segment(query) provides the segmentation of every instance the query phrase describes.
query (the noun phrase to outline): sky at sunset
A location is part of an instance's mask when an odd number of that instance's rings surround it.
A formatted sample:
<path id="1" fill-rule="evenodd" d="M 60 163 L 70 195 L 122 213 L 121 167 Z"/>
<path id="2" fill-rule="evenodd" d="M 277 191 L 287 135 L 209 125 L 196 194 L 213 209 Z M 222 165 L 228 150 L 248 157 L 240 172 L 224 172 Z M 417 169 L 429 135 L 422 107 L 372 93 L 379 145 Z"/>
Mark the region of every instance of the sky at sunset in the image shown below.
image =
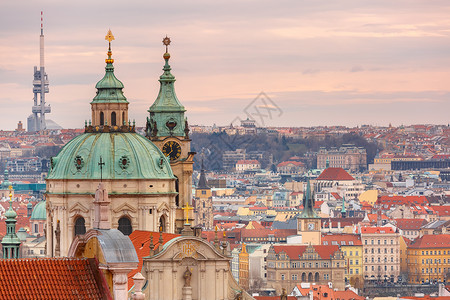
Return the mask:
<path id="1" fill-rule="evenodd" d="M 338 0 L 304 0 L 150 1 L 84 1 L 41 0 L 37 1 L 0 1 L 0 102 L 2 106 L 1 130 L 12 130 L 20 119 L 26 126 L 26 119 L 31 112 L 33 67 L 39 64 L 39 45 L 40 11 L 44 10 L 45 64 L 50 83 L 50 92 L 46 97 L 52 108 L 49 118 L 66 128 L 80 128 L 90 116 L 90 102 L 95 95 L 95 84 L 104 74 L 107 43 L 104 39 L 109 27 L 115 36 L 112 47 L 116 75 L 125 85 L 124 93 L 130 103 L 130 117 L 136 119 L 137 126 L 144 126 L 148 108 L 156 98 L 159 88 L 158 79 L 162 72 L 164 48 L 161 41 L 166 34 L 173 40 L 170 47 L 172 72 L 177 78 L 175 85 L 178 98 L 186 108 L 190 124 L 209 125 L 224 125 L 252 116 L 262 125 L 270 126 L 359 125 L 365 124 L 382 125 L 421 124 L 425 123 L 446 124 L 450 122 L 450 0 Z M 262 92 L 266 93 L 255 99 Z"/>

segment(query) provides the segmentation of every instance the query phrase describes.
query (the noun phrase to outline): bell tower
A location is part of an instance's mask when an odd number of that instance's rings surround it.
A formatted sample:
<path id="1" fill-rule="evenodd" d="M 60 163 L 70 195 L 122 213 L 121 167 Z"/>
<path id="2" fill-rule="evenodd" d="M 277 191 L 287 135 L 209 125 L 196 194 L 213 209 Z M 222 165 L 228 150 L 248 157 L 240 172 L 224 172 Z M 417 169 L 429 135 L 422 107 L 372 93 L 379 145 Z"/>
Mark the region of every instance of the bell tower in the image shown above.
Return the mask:
<path id="1" fill-rule="evenodd" d="M 189 129 L 187 118 L 185 116 L 185 109 L 178 99 L 176 95 L 174 87 L 175 77 L 171 73 L 171 68 L 169 64 L 170 55 L 168 52 L 168 47 L 172 41 L 167 36 L 162 40 L 166 50 L 163 56 L 165 63 L 163 69 L 163 74 L 159 77 L 160 87 L 158 96 L 148 110 L 149 114 L 146 125 L 146 137 L 152 141 L 170 160 L 170 164 L 173 172 L 176 177 L 176 189 L 178 193 L 176 200 L 177 211 L 176 216 L 176 230 L 181 231 L 183 228 L 183 212 L 181 208 L 188 204 L 192 205 L 192 182 L 193 162 L 194 152 L 191 152 L 190 146 Z"/>
<path id="2" fill-rule="evenodd" d="M 304 244 L 321 245 L 321 218 L 315 213 L 314 208 L 314 204 L 313 195 L 311 195 L 311 191 L 310 182 L 308 178 L 306 189 L 306 193 L 303 199 L 303 210 L 297 218 L 297 229 L 298 235 L 302 235 L 302 243 Z"/>

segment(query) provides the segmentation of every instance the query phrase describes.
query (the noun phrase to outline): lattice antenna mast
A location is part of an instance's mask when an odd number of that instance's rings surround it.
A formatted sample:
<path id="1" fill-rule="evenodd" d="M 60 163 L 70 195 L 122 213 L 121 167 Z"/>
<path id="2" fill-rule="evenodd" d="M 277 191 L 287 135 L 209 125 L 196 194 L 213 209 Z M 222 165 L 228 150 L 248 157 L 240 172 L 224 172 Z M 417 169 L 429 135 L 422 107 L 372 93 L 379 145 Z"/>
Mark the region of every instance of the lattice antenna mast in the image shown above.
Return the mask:
<path id="1" fill-rule="evenodd" d="M 34 104 L 32 108 L 33 117 L 28 127 L 28 131 L 38 131 L 46 129 L 45 114 L 51 112 L 50 106 L 46 106 L 45 101 L 45 94 L 49 92 L 47 75 L 45 72 L 44 47 L 43 19 L 43 13 L 41 10 L 41 17 L 40 40 L 40 64 L 39 71 L 35 65 L 34 70 L 33 90 L 34 96 Z M 38 100 L 38 94 L 39 96 L 39 103 Z"/>

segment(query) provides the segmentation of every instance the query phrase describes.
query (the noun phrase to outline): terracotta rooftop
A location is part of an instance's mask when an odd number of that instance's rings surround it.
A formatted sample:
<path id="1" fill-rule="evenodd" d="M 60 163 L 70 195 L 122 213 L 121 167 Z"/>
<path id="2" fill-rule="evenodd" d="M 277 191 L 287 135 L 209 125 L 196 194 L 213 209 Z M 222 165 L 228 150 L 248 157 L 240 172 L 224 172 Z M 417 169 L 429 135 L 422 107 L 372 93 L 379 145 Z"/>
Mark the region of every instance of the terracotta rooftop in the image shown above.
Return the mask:
<path id="1" fill-rule="evenodd" d="M 156 250 L 159 246 L 159 241 L 160 233 L 158 232 L 145 231 L 139 230 L 134 230 L 129 236 L 129 237 L 135 248 L 139 261 L 138 268 L 132 271 L 128 274 L 128 288 L 130 289 L 134 284 L 132 277 L 138 272 L 140 272 L 143 266 L 143 257 L 149 256 L 150 252 L 150 244 L 151 236 L 153 236 L 153 243 Z M 163 237 L 163 244 L 167 243 L 167 242 L 176 237 L 181 236 L 178 234 L 162 233 Z"/>
<path id="2" fill-rule="evenodd" d="M 381 234 L 386 234 L 395 233 L 393 229 L 390 227 L 362 227 L 361 229 L 361 233 L 364 234 L 372 234 L 376 233 Z"/>
<path id="3" fill-rule="evenodd" d="M 396 219 L 397 227 L 403 230 L 418 230 L 424 225 L 428 223 L 425 219 Z"/>
<path id="4" fill-rule="evenodd" d="M 450 246 L 450 234 L 441 234 L 439 235 L 424 235 L 421 237 L 416 239 L 409 245 L 408 249 L 417 249 L 438 248 L 449 248 Z"/>
<path id="5" fill-rule="evenodd" d="M 342 181 L 346 181 L 355 180 L 349 173 L 342 168 L 334 168 L 330 167 L 330 168 L 325 169 L 319 176 L 316 180 L 325 180 Z"/>
<path id="6" fill-rule="evenodd" d="M 325 245 L 355 245 L 362 245 L 362 243 L 360 235 L 354 234 L 322 234 L 322 244 Z"/>
<path id="7" fill-rule="evenodd" d="M 308 246 L 304 245 L 274 245 L 273 248 L 276 254 L 283 252 L 285 252 L 291 260 L 298 260 L 299 256 L 303 255 L 303 254 Z M 335 252 L 340 250 L 338 245 L 313 245 L 314 250 L 317 252 L 322 259 L 329 259 L 330 255 L 334 255 Z"/>
<path id="8" fill-rule="evenodd" d="M 56 258 L 37 258 L 33 259 L 14 259 L 0 260 L 0 299 L 112 299 L 112 297 L 103 274 L 98 268 L 98 265 L 94 259 L 64 258 L 60 259 Z"/>

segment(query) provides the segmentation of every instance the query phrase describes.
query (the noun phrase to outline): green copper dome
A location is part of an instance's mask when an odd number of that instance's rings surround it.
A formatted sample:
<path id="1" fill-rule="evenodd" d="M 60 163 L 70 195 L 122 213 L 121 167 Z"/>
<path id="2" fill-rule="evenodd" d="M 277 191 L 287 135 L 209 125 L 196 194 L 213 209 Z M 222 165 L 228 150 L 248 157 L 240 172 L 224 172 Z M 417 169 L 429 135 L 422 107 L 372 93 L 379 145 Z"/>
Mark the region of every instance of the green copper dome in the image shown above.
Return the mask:
<path id="1" fill-rule="evenodd" d="M 103 78 L 96 84 L 97 93 L 92 102 L 90 103 L 129 103 L 124 95 L 122 90 L 124 87 L 123 83 L 119 80 L 118 80 L 114 74 L 114 68 L 113 63 L 114 61 L 111 57 L 112 53 L 110 47 L 108 53 L 108 57 L 106 60 L 105 74 Z"/>
<path id="2" fill-rule="evenodd" d="M 40 201 L 40 202 L 36 204 L 32 212 L 30 220 L 45 220 L 47 219 L 46 212 L 46 202 L 44 201 Z"/>
<path id="3" fill-rule="evenodd" d="M 10 205 L 9 209 L 5 212 L 5 217 L 8 219 L 15 219 L 17 217 L 17 213 L 13 210 L 12 206 L 12 202 L 10 200 Z"/>
<path id="4" fill-rule="evenodd" d="M 73 139 L 67 144 L 63 148 L 56 157 L 52 159 L 52 167 L 47 179 L 99 179 L 102 177 L 104 179 L 174 179 L 170 164 L 166 157 L 162 153 L 152 142 L 140 135 L 135 133 L 128 133 L 113 132 L 109 133 L 85 133 Z M 99 165 L 100 161 L 104 164 Z"/>

